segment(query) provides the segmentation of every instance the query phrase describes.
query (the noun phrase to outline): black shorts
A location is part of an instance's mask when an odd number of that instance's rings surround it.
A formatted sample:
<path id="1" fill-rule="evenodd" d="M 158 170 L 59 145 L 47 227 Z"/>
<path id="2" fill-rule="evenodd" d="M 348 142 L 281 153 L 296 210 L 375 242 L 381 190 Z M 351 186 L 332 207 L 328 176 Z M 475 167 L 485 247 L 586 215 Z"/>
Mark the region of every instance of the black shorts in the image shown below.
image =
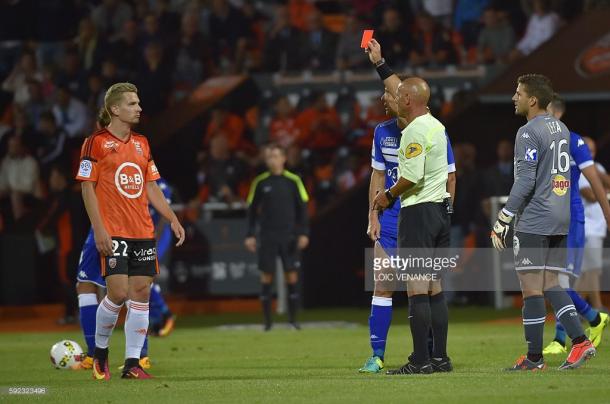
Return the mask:
<path id="1" fill-rule="evenodd" d="M 433 250 L 439 248 L 448 248 L 450 240 L 450 216 L 447 211 L 446 203 L 436 203 L 427 202 L 405 207 L 401 207 L 399 216 L 398 233 L 398 248 L 428 249 Z"/>
<path id="2" fill-rule="evenodd" d="M 515 265 L 516 271 L 532 271 L 547 270 L 565 272 L 567 260 L 567 235 L 538 235 L 516 231 L 513 240 L 513 248 Z"/>
<path id="3" fill-rule="evenodd" d="M 104 278 L 111 275 L 120 274 L 131 276 L 156 276 L 159 272 L 159 268 L 157 258 L 156 243 L 154 239 L 146 240 L 138 240 L 119 238 L 112 238 L 113 248 L 113 256 L 105 257 L 101 257 L 101 273 Z"/>
<path id="4" fill-rule="evenodd" d="M 259 239 L 260 243 L 258 253 L 259 257 L 259 270 L 265 273 L 275 273 L 276 267 L 276 260 L 279 255 L 282 262 L 283 269 L 285 272 L 297 270 L 300 266 L 299 253 L 297 247 L 297 240 L 293 235 L 285 238 L 273 237 L 274 238 L 261 236 Z"/>

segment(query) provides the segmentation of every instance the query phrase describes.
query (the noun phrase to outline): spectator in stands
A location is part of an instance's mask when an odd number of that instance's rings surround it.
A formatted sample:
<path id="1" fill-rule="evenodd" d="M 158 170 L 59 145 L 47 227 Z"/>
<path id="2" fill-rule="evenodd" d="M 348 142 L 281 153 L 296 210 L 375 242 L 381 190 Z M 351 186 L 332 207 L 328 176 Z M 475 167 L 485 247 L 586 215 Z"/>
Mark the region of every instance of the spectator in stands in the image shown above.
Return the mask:
<path id="1" fill-rule="evenodd" d="M 86 105 L 88 110 L 89 116 L 96 116 L 104 101 L 105 92 L 104 83 L 101 76 L 98 74 L 91 74 L 88 79 L 88 95 L 86 101 Z"/>
<path id="2" fill-rule="evenodd" d="M 345 23 L 345 27 L 339 38 L 337 49 L 336 64 L 338 69 L 347 70 L 355 70 L 365 68 L 370 70 L 370 63 L 366 54 L 360 46 L 360 35 L 364 27 L 362 23 L 355 14 L 350 14 L 346 16 Z"/>
<path id="3" fill-rule="evenodd" d="M 91 17 L 99 31 L 101 35 L 105 37 L 108 41 L 112 41 L 118 39 L 119 33 L 123 28 L 125 23 L 132 19 L 133 14 L 130 4 L 123 0 L 103 0 L 101 4 L 94 8 L 91 14 Z"/>
<path id="4" fill-rule="evenodd" d="M 514 151 L 512 143 L 504 138 L 498 142 L 496 151 L 497 153 L 497 163 L 493 166 L 485 171 L 483 175 L 482 188 L 482 193 L 484 198 L 495 196 L 505 196 L 509 194 L 513 183 L 513 157 Z M 490 206 L 489 199 L 483 199 L 483 211 L 488 218 L 490 214 Z"/>
<path id="5" fill-rule="evenodd" d="M 20 58 L 18 63 L 16 63 L 8 77 L 6 78 L 2 84 L 2 90 L 12 93 L 14 102 L 21 105 L 27 103 L 30 97 L 28 86 L 28 80 L 41 80 L 42 76 L 37 67 L 36 59 L 34 53 L 29 51 L 24 51 Z"/>
<path id="6" fill-rule="evenodd" d="M 393 8 L 389 8 L 384 11 L 383 16 L 382 25 L 375 34 L 376 39 L 381 45 L 384 51 L 384 57 L 388 65 L 398 68 L 404 67 L 407 63 L 412 46 L 412 38 L 410 33 L 402 20 L 398 10 Z"/>
<path id="7" fill-rule="evenodd" d="M 67 89 L 76 97 L 82 100 L 85 99 L 87 91 L 87 82 L 85 73 L 81 67 L 79 55 L 76 49 L 72 48 L 65 52 L 61 67 L 56 78 L 55 83 L 58 87 L 62 87 Z"/>
<path id="8" fill-rule="evenodd" d="M 148 44 L 145 49 L 144 54 L 145 63 L 139 70 L 135 81 L 139 91 L 138 93 L 145 116 L 150 117 L 160 113 L 167 105 L 171 90 L 171 78 L 170 69 L 163 57 L 163 51 L 162 46 L 158 43 L 154 42 Z"/>
<path id="9" fill-rule="evenodd" d="M 57 125 L 65 130 L 69 137 L 74 138 L 84 136 L 87 129 L 87 125 L 89 117 L 87 113 L 87 107 L 82 101 L 75 97 L 73 97 L 71 91 L 66 87 L 59 87 L 57 90 L 56 100 L 52 107 L 53 114 L 57 123 Z"/>
<path id="10" fill-rule="evenodd" d="M 27 121 L 31 123 L 33 127 L 37 129 L 40 119 L 42 113 L 50 107 L 43 96 L 41 83 L 38 80 L 30 79 L 27 82 L 29 96 L 29 100 L 23 105 L 23 109 L 27 117 Z"/>
<path id="11" fill-rule="evenodd" d="M 328 30 L 324 27 L 321 13 L 317 11 L 310 13 L 308 20 L 308 28 L 307 32 L 303 33 L 299 46 L 301 51 L 301 63 L 303 68 L 315 71 L 330 71 L 334 69 L 335 63 L 337 40 L 336 35 Z"/>
<path id="12" fill-rule="evenodd" d="M 478 36 L 481 28 L 481 18 L 485 9 L 492 0 L 457 0 L 454 15 L 454 28 L 461 36 L 463 48 L 468 49 L 477 45 Z"/>
<path id="13" fill-rule="evenodd" d="M 417 13 L 424 11 L 430 15 L 434 19 L 436 23 L 441 25 L 445 29 L 451 29 L 452 27 L 453 6 L 454 0 L 422 0 L 422 10 Z"/>
<path id="14" fill-rule="evenodd" d="M 163 38 L 167 38 L 162 33 L 160 28 L 158 16 L 152 12 L 148 12 L 144 17 L 142 27 L 142 31 L 140 37 L 140 42 L 144 48 L 148 43 L 152 42 L 156 42 L 163 43 L 164 47 L 166 44 Z"/>
<path id="15" fill-rule="evenodd" d="M 209 50 L 208 44 L 206 39 L 199 29 L 200 20 L 199 15 L 194 12 L 187 12 L 183 14 L 179 41 L 173 49 L 174 54 L 173 59 L 175 63 L 173 77 L 174 85 L 175 89 L 184 92 L 188 92 L 203 80 L 210 72 L 210 65 L 208 65 L 212 59 Z"/>
<path id="16" fill-rule="evenodd" d="M 327 104 L 326 96 L 325 92 L 312 95 L 313 101 L 312 106 L 302 111 L 296 118 L 296 124 L 299 129 L 299 145 L 304 148 L 317 149 L 330 149 L 338 146 L 342 136 L 341 125 L 339 117 L 336 110 Z"/>
<path id="17" fill-rule="evenodd" d="M 494 64 L 504 64 L 508 62 L 508 57 L 514 46 L 515 40 L 515 33 L 508 21 L 500 17 L 500 13 L 493 7 L 489 7 L 485 9 L 483 16 L 484 27 L 479 35 L 478 42 L 478 46 L 477 59 L 479 63 Z"/>
<path id="18" fill-rule="evenodd" d="M 56 102 L 53 104 L 52 109 L 57 125 L 63 129 L 68 135 L 71 138 L 81 137 L 85 135 L 89 128 L 89 117 L 86 106 L 84 103 L 72 95 L 71 91 L 66 87 L 59 87 L 56 96 Z"/>
<path id="19" fill-rule="evenodd" d="M 212 0 L 211 5 L 211 13 L 209 17 L 209 26 L 212 44 L 215 56 L 219 59 L 218 63 L 222 72 L 238 72 L 242 70 L 245 57 L 248 37 L 251 35 L 248 28 L 245 18 L 241 11 L 232 6 L 227 0 Z"/>
<path id="20" fill-rule="evenodd" d="M 176 33 L 179 29 L 180 25 L 180 18 L 179 14 L 171 10 L 170 9 L 170 0 L 156 0 L 154 6 L 154 12 L 158 18 L 159 27 L 162 34 L 165 35 L 172 35 Z"/>
<path id="21" fill-rule="evenodd" d="M 561 21 L 558 15 L 550 9 L 550 4 L 549 0 L 534 0 L 533 5 L 533 9 L 534 13 L 530 16 L 527 26 L 525 34 L 517 44 L 515 49 L 511 53 L 510 60 L 514 61 L 528 55 L 553 36 L 561 25 Z"/>
<path id="22" fill-rule="evenodd" d="M 269 128 L 269 139 L 271 142 L 279 144 L 282 148 L 287 149 L 299 139 L 299 129 L 296 124 L 295 113 L 294 109 L 287 96 L 281 96 L 275 104 L 275 114 L 270 123 Z"/>
<path id="23" fill-rule="evenodd" d="M 299 69 L 300 65 L 299 55 L 299 47 L 294 45 L 299 39 L 300 34 L 296 28 L 290 25 L 288 10 L 286 6 L 280 5 L 275 7 L 273 22 L 271 28 L 266 36 L 263 60 L 263 66 L 265 71 L 276 72 L 295 71 Z"/>
<path id="24" fill-rule="evenodd" d="M 289 0 L 288 4 L 290 19 L 290 24 L 298 29 L 302 31 L 307 31 L 309 28 L 309 22 L 311 15 L 317 12 L 317 10 L 312 0 Z"/>
<path id="25" fill-rule="evenodd" d="M 78 53 L 80 60 L 80 64 L 86 71 L 99 70 L 101 59 L 108 51 L 106 41 L 102 37 L 98 35 L 95 25 L 90 17 L 86 17 L 80 20 L 78 35 L 74 40 L 74 44 Z"/>
<path id="26" fill-rule="evenodd" d="M 102 81 L 103 88 L 105 89 L 109 88 L 112 84 L 126 80 L 122 75 L 120 75 L 117 63 L 114 59 L 110 58 L 106 58 L 102 63 L 101 68 L 100 77 Z"/>
<path id="27" fill-rule="evenodd" d="M 28 152 L 20 136 L 13 135 L 9 138 L 7 153 L 0 166 L 0 197 L 2 208 L 5 214 L 3 216 L 7 218 L 5 206 L 8 205 L 9 209 L 12 213 L 12 218 L 16 221 L 23 217 L 27 212 L 27 200 L 33 197 L 38 198 L 42 196 L 39 178 L 39 167 L 37 162 Z"/>
<path id="28" fill-rule="evenodd" d="M 217 108 L 211 111 L 211 118 L 206 129 L 206 133 L 203 140 L 203 146 L 206 147 L 211 146 L 211 141 L 213 137 L 217 136 L 218 132 L 222 132 L 226 138 L 228 147 L 231 152 L 239 150 L 242 145 L 245 126 L 245 122 L 239 115 L 232 113 L 225 109 L 221 108 Z"/>
<path id="29" fill-rule="evenodd" d="M 49 173 L 48 169 L 52 164 L 61 159 L 64 154 L 64 145 L 67 138 L 66 132 L 61 128 L 57 126 L 54 114 L 49 111 L 47 111 L 42 114 L 38 131 L 40 135 L 36 156 L 41 165 L 44 173 Z"/>
<path id="30" fill-rule="evenodd" d="M 417 15 L 417 28 L 414 37 L 413 49 L 410 53 L 409 64 L 412 66 L 439 66 L 457 62 L 451 41 L 450 33 L 446 30 L 438 26 L 432 17 L 425 13 Z"/>
<path id="31" fill-rule="evenodd" d="M 115 58 L 119 71 L 120 75 L 132 81 L 137 71 L 141 67 L 142 61 L 142 49 L 138 34 L 138 28 L 136 22 L 132 20 L 128 20 L 124 22 L 121 31 L 112 45 L 111 57 Z"/>
<path id="32" fill-rule="evenodd" d="M 237 199 L 239 183 L 244 178 L 245 170 L 243 162 L 234 156 L 230 149 L 226 134 L 219 130 L 211 137 L 209 147 L 209 155 L 200 154 L 199 160 L 201 165 L 198 175 L 199 183 L 203 190 L 200 194 L 201 201 L 224 202 L 230 203 Z"/>

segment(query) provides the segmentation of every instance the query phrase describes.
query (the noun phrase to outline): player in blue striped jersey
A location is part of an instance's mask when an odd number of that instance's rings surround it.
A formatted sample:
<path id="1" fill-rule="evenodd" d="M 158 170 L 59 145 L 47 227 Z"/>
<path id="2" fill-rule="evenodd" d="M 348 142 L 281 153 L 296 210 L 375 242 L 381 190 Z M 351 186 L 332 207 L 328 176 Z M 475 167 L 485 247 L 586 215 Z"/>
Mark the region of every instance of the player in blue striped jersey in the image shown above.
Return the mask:
<path id="1" fill-rule="evenodd" d="M 394 185 L 398 179 L 398 150 L 400 143 L 402 127 L 397 117 L 398 113 L 395 99 L 387 87 L 382 98 L 387 114 L 393 118 L 379 124 L 375 129 L 372 151 L 371 165 L 373 169 L 369 190 L 369 200 L 371 204 L 376 194 Z M 372 355 L 359 371 L 363 373 L 379 373 L 384 367 L 384 356 L 387 336 L 392 316 L 392 306 L 393 284 L 383 282 L 376 282 L 372 300 L 371 313 L 369 318 L 370 340 Z M 374 242 L 374 258 L 381 258 L 393 255 L 397 247 L 398 219 L 401 203 L 395 202 L 391 207 L 380 212 L 376 210 L 369 209 L 369 221 L 367 233 Z M 453 199 L 455 191 L 455 163 L 450 142 L 447 136 L 448 182 L 448 190 Z M 450 362 L 444 364 L 446 369 L 450 368 Z"/>
<path id="2" fill-rule="evenodd" d="M 82 248 L 77 274 L 77 283 L 76 287 L 78 296 L 81 328 L 87 345 L 87 356 L 81 363 L 81 369 L 91 369 L 93 362 L 92 358 L 95 345 L 96 314 L 98 305 L 97 296 L 98 287 L 106 288 L 106 283 L 101 274 L 99 253 L 96 246 L 92 227 Z M 151 330 L 160 335 L 167 335 L 173 327 L 174 318 L 161 295 L 159 286 L 153 283 L 151 287 L 150 302 L 150 314 L 149 312 Z M 158 236 L 157 249 L 157 257 L 160 262 L 169 249 L 171 242 L 171 229 L 167 223 L 163 223 L 160 215 L 150 207 L 151 216 Z M 146 338 L 141 354 L 140 365 L 146 369 L 150 368 L 150 363 L 148 359 L 148 338 Z M 157 182 L 167 201 L 171 202 L 172 190 L 163 179 L 159 179 Z"/>
<path id="3" fill-rule="evenodd" d="M 585 221 L 584 208 L 578 186 L 581 172 L 591 184 L 597 183 L 600 187 L 596 196 L 606 216 L 606 221 L 610 223 L 609 219 L 610 209 L 589 149 L 579 134 L 570 131 L 571 181 L 570 197 L 571 221 L 567 240 L 568 248 L 568 259 L 567 266 L 568 274 L 576 278 L 580 275 L 585 241 Z M 570 280 L 567 274 L 561 274 L 560 279 L 560 285 L 567 290 L 579 314 L 583 316 L 590 324 L 589 338 L 595 347 L 599 346 L 604 328 L 609 324 L 608 314 L 594 310 L 575 290 L 570 287 Z M 566 332 L 560 322 L 556 320 L 556 331 L 554 340 L 544 348 L 543 354 L 558 354 L 567 352 L 566 347 Z M 547 108 L 548 112 L 556 118 L 560 120 L 565 111 L 565 103 L 556 95 Z"/>

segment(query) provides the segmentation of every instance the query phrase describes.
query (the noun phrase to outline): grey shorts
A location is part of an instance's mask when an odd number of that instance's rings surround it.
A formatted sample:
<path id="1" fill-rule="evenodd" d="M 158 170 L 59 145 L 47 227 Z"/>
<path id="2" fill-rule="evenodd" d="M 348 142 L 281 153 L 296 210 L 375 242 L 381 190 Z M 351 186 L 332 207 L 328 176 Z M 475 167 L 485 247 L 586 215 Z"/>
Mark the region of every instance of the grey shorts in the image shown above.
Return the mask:
<path id="1" fill-rule="evenodd" d="M 531 271 L 548 270 L 562 272 L 566 272 L 567 248 L 567 235 L 553 235 L 549 236 L 518 232 L 517 230 L 513 238 L 513 247 L 515 267 L 516 271 Z"/>

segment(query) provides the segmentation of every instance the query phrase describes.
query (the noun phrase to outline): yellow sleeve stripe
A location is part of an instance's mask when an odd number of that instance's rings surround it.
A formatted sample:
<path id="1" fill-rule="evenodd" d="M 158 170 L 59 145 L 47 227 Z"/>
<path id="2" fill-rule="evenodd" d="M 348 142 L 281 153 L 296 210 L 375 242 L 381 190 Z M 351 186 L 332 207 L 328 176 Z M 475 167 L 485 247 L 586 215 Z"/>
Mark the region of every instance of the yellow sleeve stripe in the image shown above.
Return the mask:
<path id="1" fill-rule="evenodd" d="M 309 198 L 308 194 L 300 177 L 293 173 L 287 170 L 284 170 L 283 175 L 296 183 L 299 193 L 300 196 L 303 202 L 308 202 Z"/>
<path id="2" fill-rule="evenodd" d="M 255 178 L 252 183 L 247 197 L 247 203 L 250 204 L 252 203 L 255 193 L 257 187 L 260 182 L 270 176 L 270 172 L 265 172 L 255 177 Z"/>

